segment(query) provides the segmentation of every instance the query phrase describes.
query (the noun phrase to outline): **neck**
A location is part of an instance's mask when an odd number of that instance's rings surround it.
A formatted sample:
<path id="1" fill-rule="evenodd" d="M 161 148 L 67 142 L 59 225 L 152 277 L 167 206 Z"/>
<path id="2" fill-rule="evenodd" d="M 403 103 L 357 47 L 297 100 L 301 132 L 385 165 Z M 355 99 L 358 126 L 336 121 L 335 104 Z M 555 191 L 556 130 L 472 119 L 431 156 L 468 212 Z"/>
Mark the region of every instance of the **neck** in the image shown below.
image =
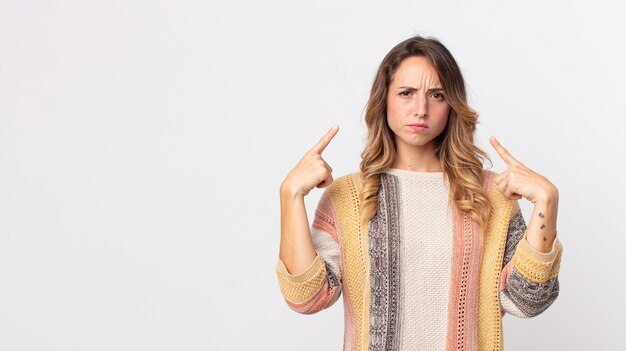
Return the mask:
<path id="1" fill-rule="evenodd" d="M 396 158 L 391 168 L 394 168 L 420 172 L 442 172 L 443 168 L 440 162 L 435 155 L 434 150 L 434 144 L 432 143 L 422 146 L 418 146 L 406 145 L 398 142 Z"/>

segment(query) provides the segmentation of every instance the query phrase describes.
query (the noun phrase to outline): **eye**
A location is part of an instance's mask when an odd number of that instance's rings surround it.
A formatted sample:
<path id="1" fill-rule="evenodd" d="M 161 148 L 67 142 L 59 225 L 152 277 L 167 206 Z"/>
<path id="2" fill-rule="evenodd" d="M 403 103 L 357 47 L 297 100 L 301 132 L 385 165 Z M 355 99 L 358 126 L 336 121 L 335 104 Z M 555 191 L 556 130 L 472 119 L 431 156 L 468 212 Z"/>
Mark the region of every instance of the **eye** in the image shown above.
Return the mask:
<path id="1" fill-rule="evenodd" d="M 402 91 L 404 92 L 400 92 L 399 95 L 404 96 L 409 96 L 410 92 L 408 91 Z"/>
<path id="2" fill-rule="evenodd" d="M 431 94 L 436 97 L 436 99 L 440 100 L 440 101 L 444 99 L 444 95 L 440 93 L 433 93 L 435 94 Z"/>

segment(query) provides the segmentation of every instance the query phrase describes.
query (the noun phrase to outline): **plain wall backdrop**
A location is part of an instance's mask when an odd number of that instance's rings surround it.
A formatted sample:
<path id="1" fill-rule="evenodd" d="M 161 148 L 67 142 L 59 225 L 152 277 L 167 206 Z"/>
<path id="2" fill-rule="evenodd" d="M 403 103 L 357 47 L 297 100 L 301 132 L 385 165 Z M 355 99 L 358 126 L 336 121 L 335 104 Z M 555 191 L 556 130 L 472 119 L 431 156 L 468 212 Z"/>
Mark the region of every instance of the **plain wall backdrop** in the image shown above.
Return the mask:
<path id="1" fill-rule="evenodd" d="M 336 121 L 341 128 L 324 153 L 335 178 L 358 169 L 366 132 L 363 114 L 374 74 L 384 55 L 399 42 L 415 34 L 438 37 L 454 55 L 466 79 L 470 105 L 480 113 L 476 143 L 490 155 L 497 173 L 506 166 L 487 140 L 494 134 L 516 158 L 554 183 L 561 191 L 557 227 L 564 248 L 560 276 L 560 296 L 548 310 L 533 319 L 504 316 L 506 350 L 623 350 L 623 265 L 619 259 L 626 247 L 623 217 L 626 208 L 625 125 L 626 3 L 615 1 L 530 1 L 510 3 L 499 1 L 446 2 L 396 1 L 369 3 L 361 1 L 64 1 L 0 0 L 0 350 L 340 350 L 343 342 L 343 300 L 316 315 L 301 315 L 289 309 L 281 296 L 275 273 L 280 237 L 279 185 L 290 170 Z M 306 198 L 310 222 L 322 190 L 314 189 Z M 527 200 L 520 200 L 526 221 L 533 208 Z"/>

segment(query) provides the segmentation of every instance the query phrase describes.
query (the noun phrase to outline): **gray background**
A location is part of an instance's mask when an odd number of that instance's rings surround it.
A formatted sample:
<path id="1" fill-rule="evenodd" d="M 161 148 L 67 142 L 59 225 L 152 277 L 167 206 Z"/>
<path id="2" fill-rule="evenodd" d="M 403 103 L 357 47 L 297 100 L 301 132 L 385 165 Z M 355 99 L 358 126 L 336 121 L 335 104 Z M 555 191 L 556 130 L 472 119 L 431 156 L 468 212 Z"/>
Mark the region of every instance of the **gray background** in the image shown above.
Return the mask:
<path id="1" fill-rule="evenodd" d="M 363 112 L 376 68 L 386 53 L 399 42 L 415 34 L 438 37 L 456 57 L 466 78 L 471 106 L 481 114 L 476 142 L 491 155 L 497 173 L 506 166 L 487 141 L 494 134 L 516 158 L 552 181 L 560 190 L 558 229 L 564 248 L 560 277 L 561 295 L 547 311 L 534 319 L 504 318 L 506 350 L 617 350 L 623 343 L 623 272 L 619 258 L 626 243 L 623 221 L 626 191 L 625 150 L 626 3 L 615 1 L 528 1 L 513 4 L 500 2 L 387 2 L 383 5 L 354 2 L 247 1 L 243 2 L 168 1 L 0 1 L 0 350 L 340 350 L 343 336 L 343 301 L 315 315 L 300 315 L 288 308 L 279 291 L 274 271 L 280 240 L 279 184 L 300 158 L 336 121 L 341 128 L 323 155 L 337 176 L 357 171 L 365 135 Z M 306 199 L 310 221 L 321 191 L 317 188 Z M 532 211 L 529 201 L 520 199 L 526 219 Z"/>

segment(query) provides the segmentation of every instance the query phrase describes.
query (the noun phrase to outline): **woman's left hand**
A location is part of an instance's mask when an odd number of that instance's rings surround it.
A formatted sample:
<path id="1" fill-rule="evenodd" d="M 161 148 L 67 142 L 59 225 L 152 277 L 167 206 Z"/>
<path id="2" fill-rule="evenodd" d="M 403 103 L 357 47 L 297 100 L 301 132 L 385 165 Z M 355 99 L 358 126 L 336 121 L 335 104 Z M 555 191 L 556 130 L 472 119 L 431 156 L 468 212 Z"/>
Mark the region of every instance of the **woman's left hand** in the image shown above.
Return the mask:
<path id="1" fill-rule="evenodd" d="M 509 200 L 515 200 L 523 197 L 530 201 L 534 204 L 538 201 L 551 201 L 558 200 L 558 189 L 545 177 L 533 171 L 514 158 L 500 143 L 493 135 L 489 140 L 491 144 L 495 149 L 508 167 L 507 170 L 495 176 L 494 180 L 501 193 Z"/>

